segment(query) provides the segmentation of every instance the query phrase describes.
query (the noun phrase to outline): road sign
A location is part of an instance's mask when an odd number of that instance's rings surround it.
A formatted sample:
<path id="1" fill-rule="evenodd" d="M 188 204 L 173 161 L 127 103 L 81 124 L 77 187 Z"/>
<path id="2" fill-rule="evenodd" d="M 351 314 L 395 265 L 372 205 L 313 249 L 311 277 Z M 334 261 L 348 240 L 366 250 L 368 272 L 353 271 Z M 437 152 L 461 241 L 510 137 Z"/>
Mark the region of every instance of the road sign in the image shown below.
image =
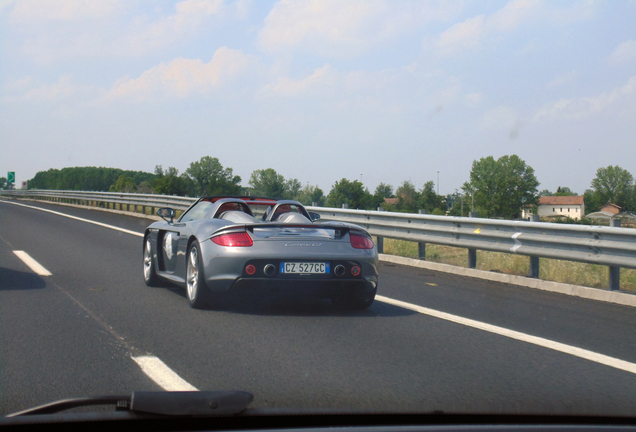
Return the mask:
<path id="1" fill-rule="evenodd" d="M 15 183 L 15 172 L 8 172 L 7 179 L 7 183 Z"/>
<path id="2" fill-rule="evenodd" d="M 22 181 L 22 189 L 27 189 L 27 181 Z"/>

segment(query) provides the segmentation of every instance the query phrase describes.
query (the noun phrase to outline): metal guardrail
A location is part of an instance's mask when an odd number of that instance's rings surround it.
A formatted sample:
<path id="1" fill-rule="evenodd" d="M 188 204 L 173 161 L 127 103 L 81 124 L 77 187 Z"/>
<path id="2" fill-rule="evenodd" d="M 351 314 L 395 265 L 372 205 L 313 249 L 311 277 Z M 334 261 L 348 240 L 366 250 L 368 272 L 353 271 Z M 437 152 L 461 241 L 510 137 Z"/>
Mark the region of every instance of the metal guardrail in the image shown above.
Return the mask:
<path id="1" fill-rule="evenodd" d="M 615 227 L 572 225 L 538 222 L 497 220 L 467 217 L 456 217 L 331 208 L 308 207 L 308 210 L 321 214 L 321 220 L 349 222 L 362 226 L 378 238 L 378 250 L 382 252 L 384 238 L 388 238 L 418 242 L 418 257 L 425 260 L 425 243 L 436 244 L 467 248 L 469 267 L 476 268 L 476 250 L 484 250 L 530 256 L 530 277 L 539 278 L 539 258 L 549 258 L 609 266 L 609 285 L 611 290 L 618 290 L 620 286 L 620 267 L 636 269 L 636 230 L 620 228 L 620 221 L 614 221 Z"/>
<path id="2" fill-rule="evenodd" d="M 155 208 L 164 207 L 171 207 L 177 210 L 185 210 L 198 198 L 151 194 L 144 194 L 113 192 L 62 191 L 58 190 L 9 190 L 7 191 L 0 191 L 0 195 L 43 200 L 48 201 L 59 202 L 100 207 L 105 207 L 109 204 L 113 204 L 114 208 L 119 207 L 119 210 L 129 210 L 132 205 L 134 209 L 138 206 L 143 207 L 143 213 L 145 213 L 145 207 L 151 207 L 151 214 L 155 213 Z"/>
<path id="3" fill-rule="evenodd" d="M 609 266 L 610 289 L 619 290 L 621 267 L 636 269 L 636 230 L 616 227 L 572 225 L 540 222 L 512 221 L 465 217 L 456 217 L 317 207 L 306 207 L 310 211 L 319 213 L 322 221 L 342 221 L 360 225 L 378 238 L 378 251 L 383 252 L 383 239 L 388 238 L 418 242 L 419 259 L 425 259 L 425 243 L 453 246 L 468 249 L 469 267 L 476 268 L 476 250 L 485 250 L 530 256 L 530 277 L 539 277 L 539 258 L 549 258 Z M 105 207 L 109 203 L 122 209 L 141 206 L 146 214 L 146 207 L 151 207 L 154 215 L 154 209 L 160 207 L 172 207 L 178 210 L 186 210 L 196 199 L 176 196 L 103 192 L 31 190 L 27 191 L 0 191 L 0 195 Z"/>

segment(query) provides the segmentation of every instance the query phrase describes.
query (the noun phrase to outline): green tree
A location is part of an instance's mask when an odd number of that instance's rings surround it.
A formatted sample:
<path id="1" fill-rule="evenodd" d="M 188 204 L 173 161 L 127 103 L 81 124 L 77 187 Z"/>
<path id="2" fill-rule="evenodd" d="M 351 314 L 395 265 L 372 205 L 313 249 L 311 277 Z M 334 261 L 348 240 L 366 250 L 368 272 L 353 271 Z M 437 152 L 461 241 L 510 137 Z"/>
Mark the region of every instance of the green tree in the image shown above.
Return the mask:
<path id="1" fill-rule="evenodd" d="M 286 182 L 284 176 L 278 173 L 272 168 L 268 168 L 266 169 L 260 169 L 253 171 L 250 177 L 249 184 L 252 188 L 252 194 L 255 196 L 259 196 L 275 198 L 279 199 L 284 198 L 286 191 Z"/>
<path id="2" fill-rule="evenodd" d="M 559 186 L 554 196 L 578 196 L 578 194 L 574 192 L 568 187 L 561 187 Z"/>
<path id="3" fill-rule="evenodd" d="M 159 194 L 184 196 L 193 194 L 194 189 L 194 185 L 192 181 L 185 173 L 180 175 L 178 169 L 170 167 L 159 176 L 157 168 L 155 168 L 155 173 L 157 176 L 155 183 L 155 192 Z"/>
<path id="4" fill-rule="evenodd" d="M 252 189 L 252 195 L 284 199 L 291 199 L 295 200 L 301 192 L 302 185 L 298 179 L 292 179 L 286 180 L 283 175 L 279 174 L 272 168 L 253 171 L 250 177 L 249 184 Z"/>
<path id="5" fill-rule="evenodd" d="M 350 209 L 362 209 L 367 208 L 371 201 L 371 195 L 366 187 L 365 189 L 363 185 L 359 180 L 350 181 L 343 177 L 339 182 L 335 182 L 327 198 L 327 206 L 339 208 L 344 204 L 348 204 Z"/>
<path id="6" fill-rule="evenodd" d="M 403 212 L 416 213 L 418 210 L 420 197 L 413 183 L 409 181 L 405 181 L 396 191 L 396 195 L 398 199 L 397 210 Z"/>
<path id="7" fill-rule="evenodd" d="M 587 214 L 599 211 L 606 202 L 601 202 L 600 196 L 591 189 L 587 189 L 584 193 L 585 211 Z"/>
<path id="8" fill-rule="evenodd" d="M 380 183 L 376 188 L 372 200 L 373 201 L 372 208 L 377 210 L 377 207 L 382 207 L 386 209 L 386 204 L 384 198 L 394 198 L 393 188 L 390 184 Z"/>
<path id="9" fill-rule="evenodd" d="M 632 196 L 634 189 L 634 179 L 631 173 L 624 169 L 618 166 L 607 166 L 609 167 L 597 169 L 597 176 L 592 181 L 591 186 L 594 192 L 594 200 L 602 206 L 608 202 L 621 206 L 625 210 L 632 210 Z"/>
<path id="10" fill-rule="evenodd" d="M 306 185 L 300 192 L 297 197 L 296 200 L 300 202 L 305 205 L 310 206 L 315 203 L 319 206 L 325 206 L 326 198 L 322 189 L 317 186 Z"/>
<path id="11" fill-rule="evenodd" d="M 423 209 L 432 214 L 435 209 L 439 210 L 436 214 L 445 214 L 445 212 L 441 209 L 445 207 L 445 201 L 443 197 L 436 194 L 435 189 L 435 185 L 433 181 L 429 181 L 424 184 L 421 192 L 419 197 L 418 204 L 419 209 Z"/>
<path id="12" fill-rule="evenodd" d="M 285 186 L 285 192 L 284 197 L 287 199 L 296 200 L 300 193 L 302 188 L 302 185 L 298 179 L 294 178 L 286 181 Z"/>
<path id="13" fill-rule="evenodd" d="M 240 184 L 241 180 L 240 176 L 234 176 L 232 168 L 224 168 L 217 158 L 213 158 L 209 156 L 205 156 L 196 162 L 192 162 L 186 172 L 188 176 L 192 179 L 194 183 L 195 193 L 201 196 L 207 195 L 212 196 L 237 195 L 241 192 L 241 188 Z"/>
<path id="14" fill-rule="evenodd" d="M 0 189 L 2 189 L 6 186 L 7 182 L 7 178 L 5 177 L 0 177 Z"/>
<path id="15" fill-rule="evenodd" d="M 554 193 L 553 193 L 547 189 L 544 189 L 538 193 L 538 197 L 541 197 L 554 196 Z"/>
<path id="16" fill-rule="evenodd" d="M 470 175 L 470 182 L 466 182 L 462 187 L 466 195 L 474 195 L 475 206 L 478 212 L 488 217 L 497 216 L 510 219 L 519 216 L 523 206 L 536 203 L 539 183 L 535 176 L 533 168 L 528 165 L 516 155 L 505 155 L 496 160 L 491 156 L 474 161 L 472 167 Z"/>
<path id="17" fill-rule="evenodd" d="M 47 171 L 39 171 L 28 183 L 30 189 L 82 190 L 87 191 L 109 191 L 111 186 L 115 185 L 121 175 L 131 178 L 135 185 L 137 185 L 144 181 L 152 182 L 155 178 L 155 174 L 139 171 L 126 171 L 116 168 L 94 167 L 68 167 L 60 170 L 56 169 L 51 169 Z"/>
<path id="18" fill-rule="evenodd" d="M 136 191 L 136 186 L 132 178 L 125 175 L 120 175 L 116 183 L 109 187 L 110 192 L 118 192 L 131 193 Z"/>

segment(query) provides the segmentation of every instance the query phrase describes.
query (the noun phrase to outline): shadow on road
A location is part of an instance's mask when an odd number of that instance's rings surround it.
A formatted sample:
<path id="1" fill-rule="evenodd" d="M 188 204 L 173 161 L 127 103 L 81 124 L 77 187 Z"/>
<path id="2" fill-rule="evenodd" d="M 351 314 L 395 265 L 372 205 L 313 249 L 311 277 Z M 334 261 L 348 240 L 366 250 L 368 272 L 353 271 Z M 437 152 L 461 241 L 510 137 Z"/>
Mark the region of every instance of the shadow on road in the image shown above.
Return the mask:
<path id="1" fill-rule="evenodd" d="M 41 277 L 34 273 L 30 272 L 24 272 L 1 267 L 0 268 L 0 291 L 17 290 L 23 290 L 42 289 L 46 287 L 46 283 Z"/>
<path id="2" fill-rule="evenodd" d="M 218 311 L 240 314 L 271 316 L 312 316 L 357 317 L 397 317 L 414 315 L 416 312 L 380 302 L 376 300 L 368 309 L 360 311 L 340 310 L 335 307 L 329 299 L 320 298 L 315 295 L 304 293 L 291 293 L 249 291 L 251 292 L 231 293 L 214 296 L 208 309 L 209 312 Z M 187 305 L 186 289 L 167 283 L 156 289 L 164 289 L 172 293 Z"/>
<path id="3" fill-rule="evenodd" d="M 318 298 L 310 295 L 300 295 L 286 296 L 267 294 L 250 295 L 240 294 L 230 294 L 217 299 L 216 303 L 209 310 L 219 310 L 232 313 L 243 314 L 273 316 L 323 316 L 346 317 L 395 317 L 413 315 L 415 312 L 379 302 L 374 302 L 369 309 L 359 311 L 351 310 L 341 310 L 334 307 L 330 300 Z"/>

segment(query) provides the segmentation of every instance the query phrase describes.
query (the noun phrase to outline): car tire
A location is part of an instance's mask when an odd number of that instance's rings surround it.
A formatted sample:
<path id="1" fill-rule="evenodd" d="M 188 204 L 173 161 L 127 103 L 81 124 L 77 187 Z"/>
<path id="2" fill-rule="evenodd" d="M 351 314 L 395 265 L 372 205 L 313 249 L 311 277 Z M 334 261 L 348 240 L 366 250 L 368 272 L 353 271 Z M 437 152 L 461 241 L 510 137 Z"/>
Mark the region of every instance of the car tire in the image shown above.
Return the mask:
<path id="1" fill-rule="evenodd" d="M 333 296 L 331 300 L 335 307 L 340 310 L 364 310 L 370 307 L 374 301 L 377 290 L 377 288 L 372 291 L 362 292 L 348 292 Z"/>
<path id="2" fill-rule="evenodd" d="M 160 282 L 159 278 L 156 273 L 155 263 L 152 257 L 152 247 L 150 237 L 147 235 L 144 239 L 143 254 L 143 274 L 144 280 L 147 286 L 154 287 L 160 286 Z"/>
<path id="3" fill-rule="evenodd" d="M 210 294 L 207 288 L 204 275 L 200 247 L 197 241 L 193 241 L 188 248 L 186 266 L 186 295 L 191 307 L 197 309 L 204 309 L 210 307 Z"/>

